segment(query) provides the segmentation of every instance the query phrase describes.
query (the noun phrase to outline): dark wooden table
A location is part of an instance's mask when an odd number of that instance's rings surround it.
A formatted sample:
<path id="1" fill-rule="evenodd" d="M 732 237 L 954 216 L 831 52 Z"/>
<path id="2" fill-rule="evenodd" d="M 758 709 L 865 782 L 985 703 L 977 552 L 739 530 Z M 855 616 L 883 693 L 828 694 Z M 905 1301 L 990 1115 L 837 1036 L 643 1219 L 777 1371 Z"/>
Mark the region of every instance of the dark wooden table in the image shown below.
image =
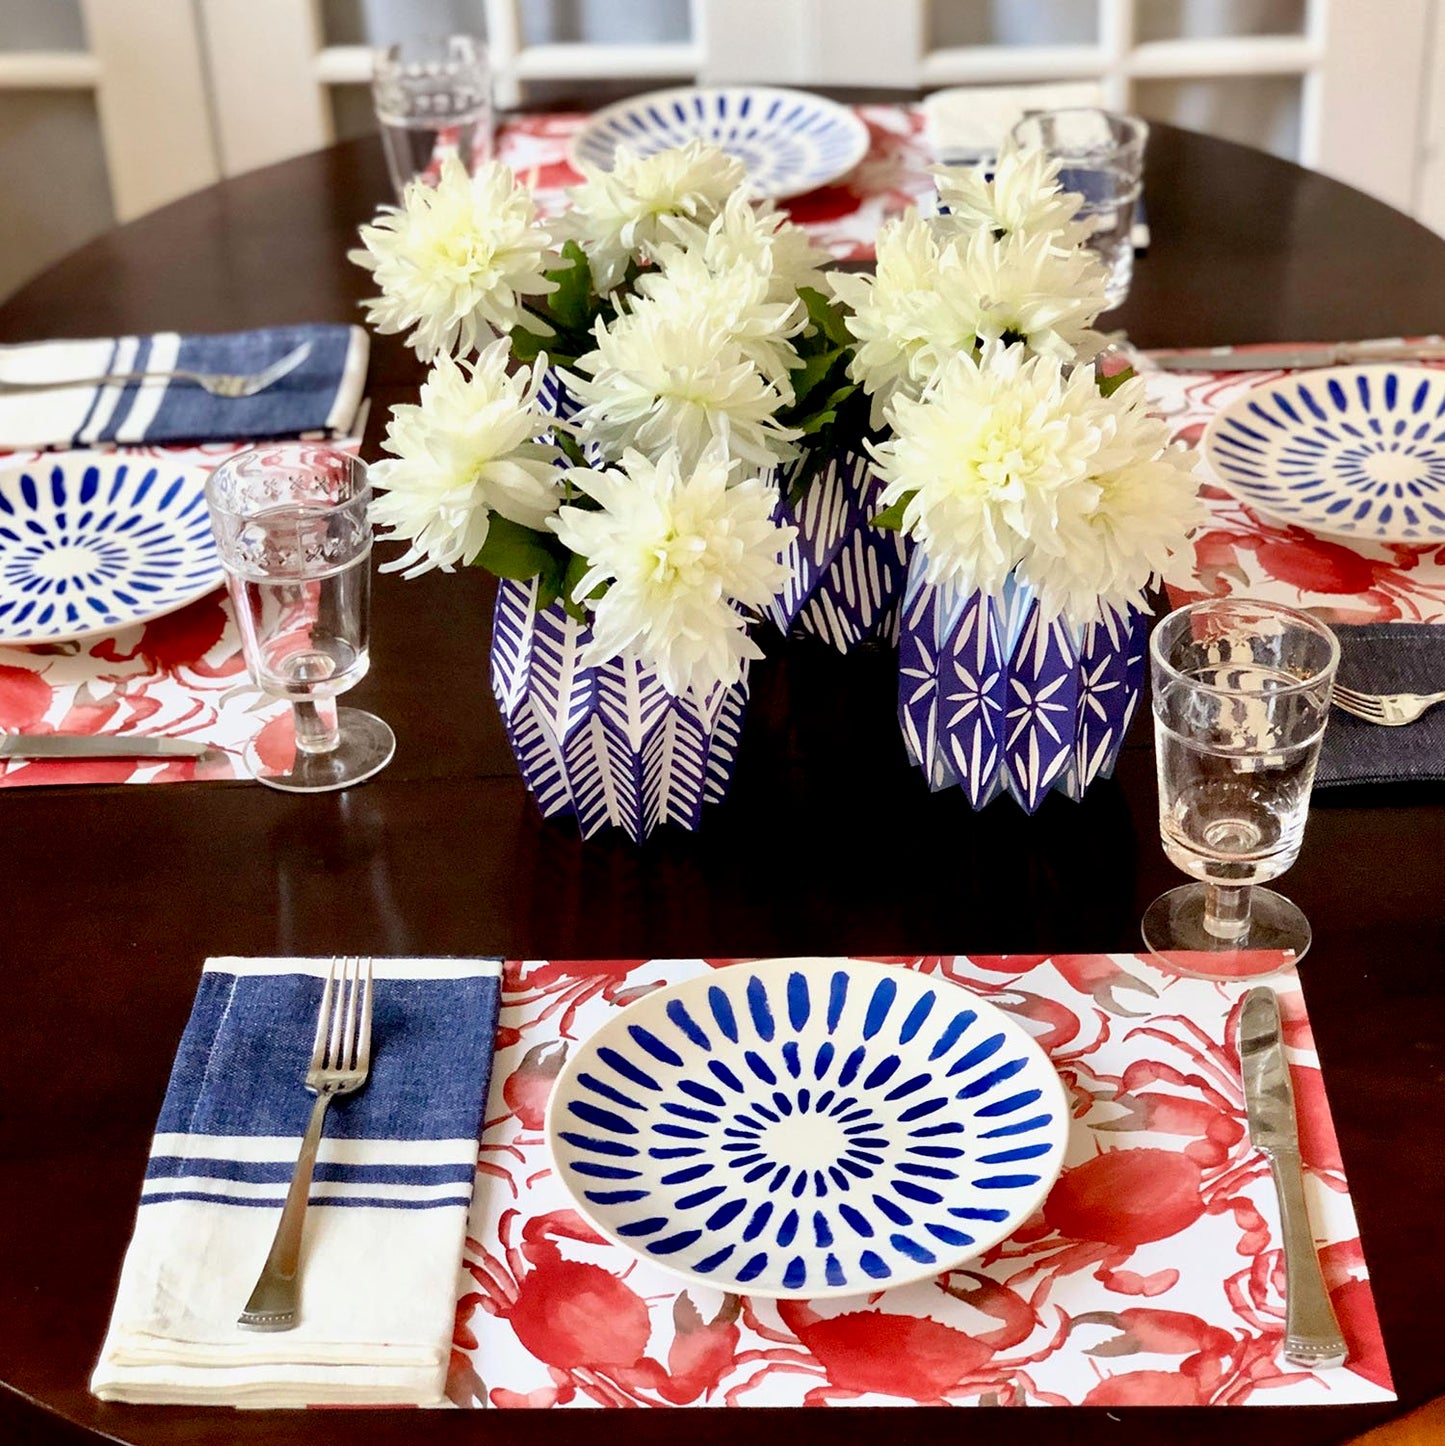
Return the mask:
<path id="1" fill-rule="evenodd" d="M 1077 805 L 1055 796 L 1030 820 L 1007 799 L 974 816 L 956 790 L 931 796 L 899 744 L 887 655 L 836 659 L 810 643 L 790 644 L 758 669 L 736 786 L 699 834 L 581 843 L 566 822 L 542 823 L 517 779 L 485 680 L 490 586 L 480 574 L 377 579 L 373 671 L 355 697 L 395 725 L 397 758 L 375 782 L 340 796 L 290 797 L 248 784 L 17 790 L 0 794 L 0 1172 L 0 1440 L 55 1442 L 381 1443 L 581 1441 L 618 1428 L 590 1413 L 241 1413 L 100 1405 L 85 1392 L 135 1211 L 152 1126 L 203 957 L 219 954 L 388 953 L 600 957 L 1135 949 L 1143 906 L 1178 877 L 1160 854 L 1148 727 L 1139 726 L 1116 774 Z M 1415 790 L 1336 793 L 1316 801 L 1303 853 L 1284 885 L 1315 924 L 1305 984 L 1401 1400 L 1399 1407 L 1217 1411 L 984 1411 L 945 1422 L 937 1411 L 692 1412 L 682 1429 L 698 1443 L 767 1432 L 834 1443 L 963 1432 L 976 1442 L 1336 1442 L 1445 1390 L 1439 1326 L 1445 1271 L 1438 1230 L 1445 1156 L 1444 792 Z M 1148 189 L 1153 245 L 1118 321 L 1144 346 L 1445 332 L 1445 241 L 1357 192 L 1247 149 L 1159 126 L 1150 145 Z M 388 192 L 379 148 L 369 141 L 339 147 L 215 186 L 94 241 L 0 307 L 0 341 L 355 318 L 369 278 L 342 259 L 357 225 Z M 419 369 L 398 343 L 381 339 L 373 352 L 371 456 L 388 404 L 413 397 Z M 625 1428 L 636 1441 L 669 1440 L 677 1424 L 641 1412 Z"/>

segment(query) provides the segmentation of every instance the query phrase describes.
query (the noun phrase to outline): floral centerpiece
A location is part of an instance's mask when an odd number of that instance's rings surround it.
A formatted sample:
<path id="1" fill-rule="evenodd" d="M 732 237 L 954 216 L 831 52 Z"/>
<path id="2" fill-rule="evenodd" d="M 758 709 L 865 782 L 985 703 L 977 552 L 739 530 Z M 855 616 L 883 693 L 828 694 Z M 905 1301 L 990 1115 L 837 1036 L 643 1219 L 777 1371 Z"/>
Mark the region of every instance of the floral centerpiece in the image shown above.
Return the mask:
<path id="1" fill-rule="evenodd" d="M 836 419 L 809 399 L 847 362 L 809 317 L 823 309 L 821 255 L 780 213 L 742 199 L 742 167 L 716 150 L 697 144 L 644 159 L 621 153 L 613 173 L 590 172 L 562 219 L 544 222 L 528 192 L 497 162 L 470 178 L 458 162 L 445 163 L 435 189 L 417 183 L 363 231 L 354 259 L 371 270 L 380 288 L 367 317 L 379 331 L 400 332 L 432 367 L 417 404 L 395 408 L 384 445 L 393 456 L 374 467 L 376 522 L 411 546 L 392 566 L 408 573 L 477 563 L 500 577 L 491 678 L 525 779 L 546 812 L 575 812 L 585 832 L 618 823 L 639 839 L 664 820 L 696 826 L 703 803 L 720 797 L 730 776 L 751 661 L 761 655 L 749 625 L 785 588 L 795 531 L 781 509 L 774 471 L 801 458 L 800 437 L 825 432 Z"/>
<path id="2" fill-rule="evenodd" d="M 1047 635 L 1076 664 L 1094 629 L 1135 631 L 1129 609 L 1187 511 L 1133 383 L 1110 396 L 1085 364 L 1103 340 L 1090 328 L 1103 303 L 1103 277 L 1046 162 L 1020 153 L 1004 157 L 996 176 L 940 171 L 944 218 L 908 214 L 882 230 L 876 276 L 824 273 L 824 256 L 774 208 L 745 200 L 741 165 L 696 142 L 644 158 L 620 149 L 610 173 L 587 169 L 563 216 L 544 221 L 527 189 L 495 161 L 470 177 L 455 159 L 364 228 L 355 258 L 378 283 L 367 317 L 380 332 L 402 333 L 431 368 L 416 404 L 395 408 L 375 476 L 374 519 L 409 547 L 391 566 L 408 574 L 475 563 L 499 576 L 491 677 L 526 782 L 546 812 L 574 812 L 587 834 L 611 822 L 640 838 L 664 820 L 696 826 L 704 802 L 720 797 L 731 774 L 760 614 L 817 631 L 841 647 L 887 629 L 906 580 L 904 737 L 935 785 L 966 780 L 976 803 L 1012 782 L 1007 768 L 976 784 L 957 764 L 957 739 L 939 721 L 940 656 L 960 656 L 960 623 L 977 614 L 1016 688 L 1018 638 Z M 1015 789 L 1032 807 L 1059 768 Z M 1079 540 L 1094 547 L 1079 572 L 1067 572 Z"/>
<path id="3" fill-rule="evenodd" d="M 856 345 L 849 371 L 872 397 L 872 418 L 887 434 L 869 448 L 884 485 L 879 522 L 900 528 L 914 544 L 900 633 L 900 718 L 906 746 L 935 789 L 961 783 L 975 807 L 1007 790 L 1031 813 L 1053 786 L 1075 796 L 1113 766 L 1141 690 L 1148 613 L 1143 593 L 1199 518 L 1192 453 L 1168 447 L 1168 426 L 1148 413 L 1142 381 L 1127 370 L 1106 378 L 1088 364 L 1105 342 L 1092 326 L 1104 304 L 1104 270 L 1074 216 L 1080 198 L 1059 188 L 1057 165 L 1038 152 L 1009 149 L 992 172 L 941 168 L 935 173 L 946 216 L 930 223 L 911 213 L 881 228 L 874 276 L 833 276 Z"/>

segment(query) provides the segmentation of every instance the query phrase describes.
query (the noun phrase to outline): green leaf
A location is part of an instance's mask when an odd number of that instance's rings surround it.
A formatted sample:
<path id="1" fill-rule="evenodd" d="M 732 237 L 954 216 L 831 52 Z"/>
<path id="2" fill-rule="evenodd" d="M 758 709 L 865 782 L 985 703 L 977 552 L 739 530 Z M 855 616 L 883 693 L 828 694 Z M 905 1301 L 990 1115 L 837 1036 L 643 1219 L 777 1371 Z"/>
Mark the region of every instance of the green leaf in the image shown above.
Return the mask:
<path id="1" fill-rule="evenodd" d="M 552 338 L 541 337 L 519 325 L 512 328 L 510 332 L 511 353 L 517 360 L 526 363 L 532 362 L 541 352 L 546 351 L 552 356 Z"/>
<path id="2" fill-rule="evenodd" d="M 550 569 L 561 570 L 563 550 L 559 540 L 550 533 L 543 533 L 514 522 L 494 512 L 490 518 L 487 536 L 482 548 L 474 560 L 475 564 L 499 577 L 517 580 L 525 580 L 545 573 Z"/>
<path id="3" fill-rule="evenodd" d="M 1096 375 L 1096 384 L 1100 395 L 1105 398 L 1109 397 L 1129 380 L 1138 374 L 1133 367 L 1129 366 L 1122 371 L 1109 376 Z"/>
<path id="4" fill-rule="evenodd" d="M 903 525 L 904 513 L 917 492 L 909 492 L 870 519 L 873 526 L 881 530 L 902 531 Z"/>
<path id="5" fill-rule="evenodd" d="M 789 370 L 795 399 L 794 407 L 799 409 L 817 387 L 826 380 L 838 359 L 845 354 L 843 348 L 830 348 L 815 355 L 804 357 L 800 365 Z"/>
<path id="6" fill-rule="evenodd" d="M 572 433 L 563 427 L 559 426 L 554 429 L 554 435 L 557 445 L 573 466 L 584 467 L 588 465 L 580 443 Z"/>
<path id="7" fill-rule="evenodd" d="M 564 246 L 562 254 L 567 265 L 545 273 L 549 279 L 557 284 L 557 289 L 548 296 L 548 308 L 560 330 L 573 335 L 586 332 L 595 308 L 590 267 L 584 252 L 575 240 L 569 240 Z"/>
<path id="8" fill-rule="evenodd" d="M 814 288 L 801 287 L 798 294 L 805 304 L 810 321 L 836 347 L 851 347 L 853 339 L 847 328 L 843 311 L 838 304 Z"/>

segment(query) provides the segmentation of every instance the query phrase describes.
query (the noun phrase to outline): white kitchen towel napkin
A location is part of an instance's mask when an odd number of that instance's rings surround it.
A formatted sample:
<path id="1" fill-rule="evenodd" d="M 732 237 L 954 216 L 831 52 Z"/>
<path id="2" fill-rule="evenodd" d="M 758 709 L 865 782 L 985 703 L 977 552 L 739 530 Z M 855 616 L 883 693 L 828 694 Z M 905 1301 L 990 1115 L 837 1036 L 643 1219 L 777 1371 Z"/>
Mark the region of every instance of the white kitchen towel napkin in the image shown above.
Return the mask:
<path id="1" fill-rule="evenodd" d="M 173 333 L 96 339 L 47 341 L 0 347 L 0 381 L 51 381 L 135 372 L 151 374 L 155 380 L 19 390 L 7 394 L 0 386 L 0 451 L 50 447 L 84 448 L 108 444 L 162 444 L 297 436 L 312 433 L 343 435 L 351 428 L 361 404 L 369 355 L 369 335 L 359 326 L 318 324 L 274 327 L 242 332 L 184 335 Z M 166 379 L 172 371 L 253 375 L 283 358 L 304 342 L 312 348 L 302 362 L 264 390 L 245 398 L 216 397 L 193 383 Z"/>
<path id="2" fill-rule="evenodd" d="M 236 1325 L 270 1247 L 313 1099 L 303 1087 L 328 960 L 220 958 L 207 962 L 166 1093 L 109 1329 L 90 1387 L 102 1400 L 265 1407 L 335 1404 L 426 1405 L 443 1401 L 460 1265 L 490 1069 L 500 989 L 499 960 L 376 959 L 371 1074 L 362 1091 L 333 1101 L 328 1114 L 305 1223 L 298 1326 L 283 1334 L 246 1331 Z"/>

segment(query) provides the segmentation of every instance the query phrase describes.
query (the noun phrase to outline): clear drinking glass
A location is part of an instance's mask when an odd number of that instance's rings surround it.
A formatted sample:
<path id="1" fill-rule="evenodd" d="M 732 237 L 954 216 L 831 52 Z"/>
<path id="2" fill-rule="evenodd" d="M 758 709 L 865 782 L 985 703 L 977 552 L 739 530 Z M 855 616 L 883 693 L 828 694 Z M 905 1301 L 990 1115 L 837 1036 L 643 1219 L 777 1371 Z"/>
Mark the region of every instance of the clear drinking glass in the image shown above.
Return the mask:
<path id="1" fill-rule="evenodd" d="M 336 706 L 336 696 L 357 684 L 368 671 L 371 529 L 367 511 L 372 495 L 364 462 L 321 444 L 287 443 L 260 447 L 228 459 L 213 472 L 205 488 L 210 517 L 253 680 L 267 693 L 291 701 L 294 745 L 250 745 L 245 758 L 256 778 L 271 787 L 298 792 L 330 791 L 359 782 L 378 772 L 391 759 L 396 742 L 388 724 L 366 712 Z"/>
<path id="2" fill-rule="evenodd" d="M 398 199 L 413 176 L 436 182 L 444 156 L 456 153 L 470 172 L 475 172 L 492 154 L 492 116 L 491 85 L 485 44 L 470 35 L 454 35 L 441 39 L 416 37 L 375 52 L 372 92 L 390 174 Z"/>
<path id="3" fill-rule="evenodd" d="M 1265 602 L 1226 598 L 1209 600 L 1177 609 L 1156 626 L 1150 646 L 1162 841 L 1170 861 L 1198 881 L 1169 891 L 1151 904 L 1142 921 L 1145 942 L 1178 970 L 1221 978 L 1257 972 L 1260 951 L 1300 958 L 1310 944 L 1310 926 L 1295 904 L 1260 885 L 1286 871 L 1298 856 L 1339 654 L 1337 639 L 1327 627 L 1309 615 Z"/>
<path id="4" fill-rule="evenodd" d="M 1011 135 L 1019 144 L 1042 149 L 1061 161 L 1060 181 L 1064 188 L 1084 197 L 1076 217 L 1091 226 L 1089 245 L 1100 257 L 1108 271 L 1106 294 L 1108 308 L 1116 307 L 1127 298 L 1133 271 L 1132 229 L 1142 185 L 1144 155 L 1149 125 L 1142 119 L 1089 107 L 1077 107 L 1036 113 L 1015 124 Z"/>

